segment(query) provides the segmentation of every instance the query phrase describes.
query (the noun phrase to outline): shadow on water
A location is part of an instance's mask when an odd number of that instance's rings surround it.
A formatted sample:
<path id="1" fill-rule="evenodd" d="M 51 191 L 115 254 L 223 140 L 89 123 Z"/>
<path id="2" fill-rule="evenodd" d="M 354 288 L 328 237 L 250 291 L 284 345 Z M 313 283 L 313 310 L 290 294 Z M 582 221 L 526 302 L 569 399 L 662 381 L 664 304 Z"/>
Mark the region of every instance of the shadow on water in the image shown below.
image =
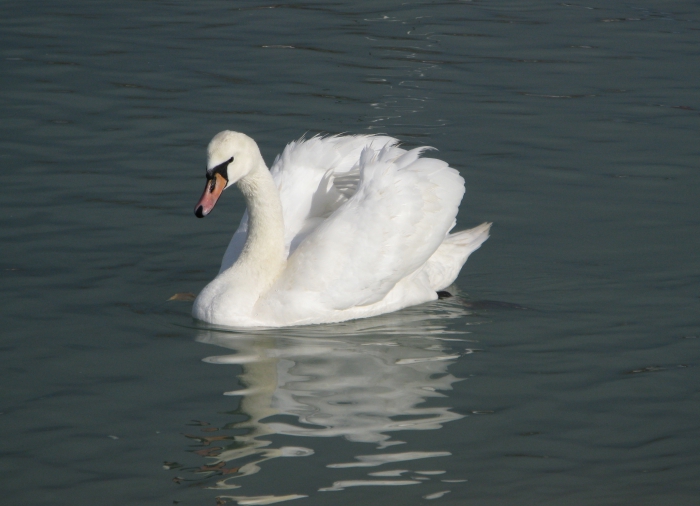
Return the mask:
<path id="1" fill-rule="evenodd" d="M 426 446 L 416 448 L 399 439 L 401 431 L 438 430 L 445 424 L 465 417 L 449 408 L 446 394 L 459 379 L 448 372 L 448 367 L 461 357 L 476 352 L 462 325 L 470 313 L 461 300 L 454 298 L 374 318 L 329 325 L 264 330 L 200 329 L 196 340 L 234 351 L 203 359 L 210 364 L 241 366 L 239 380 L 244 387 L 224 394 L 241 398 L 235 421 L 228 422 L 223 431 L 204 427 L 204 431 L 216 431 L 217 435 L 187 435 L 201 447 L 194 451 L 208 460 L 206 465 L 188 470 L 206 476 L 198 485 L 223 492 L 247 486 L 245 481 L 258 473 L 264 474 L 266 466 L 281 457 L 306 457 L 315 454 L 314 438 L 343 438 L 347 442 L 372 444 L 375 451 L 369 451 L 366 445 L 356 445 L 352 458 L 342 458 L 326 463 L 328 482 L 313 484 L 316 492 L 336 491 L 355 486 L 387 486 L 418 485 L 433 478 L 447 478 L 443 469 L 416 471 L 409 470 L 412 462 L 450 456 L 451 452 Z M 241 504 L 268 504 L 307 496 L 309 490 L 275 490 L 284 494 L 259 496 L 221 495 L 218 500 L 234 499 Z M 295 445 L 275 444 L 276 436 L 293 437 Z M 359 480 L 356 472 L 366 469 L 371 472 Z M 300 474 L 297 481 L 309 486 L 308 479 Z"/>

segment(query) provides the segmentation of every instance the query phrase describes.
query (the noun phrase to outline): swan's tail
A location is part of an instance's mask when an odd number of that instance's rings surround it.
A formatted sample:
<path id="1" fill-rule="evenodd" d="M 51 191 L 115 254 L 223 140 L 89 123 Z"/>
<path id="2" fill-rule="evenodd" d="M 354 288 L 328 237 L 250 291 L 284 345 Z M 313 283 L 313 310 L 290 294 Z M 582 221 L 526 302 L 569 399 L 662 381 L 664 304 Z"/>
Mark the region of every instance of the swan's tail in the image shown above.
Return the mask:
<path id="1" fill-rule="evenodd" d="M 485 222 L 478 226 L 471 229 L 449 234 L 442 244 L 452 244 L 464 249 L 466 253 L 465 262 L 468 255 L 480 247 L 482 243 L 486 241 L 489 237 L 489 233 L 492 223 L 490 222 Z"/>
<path id="2" fill-rule="evenodd" d="M 492 223 L 486 222 L 474 228 L 450 234 L 445 239 L 425 265 L 425 269 L 430 281 L 430 285 L 436 292 L 448 287 L 455 281 L 462 267 L 472 252 L 478 249 L 488 238 Z"/>

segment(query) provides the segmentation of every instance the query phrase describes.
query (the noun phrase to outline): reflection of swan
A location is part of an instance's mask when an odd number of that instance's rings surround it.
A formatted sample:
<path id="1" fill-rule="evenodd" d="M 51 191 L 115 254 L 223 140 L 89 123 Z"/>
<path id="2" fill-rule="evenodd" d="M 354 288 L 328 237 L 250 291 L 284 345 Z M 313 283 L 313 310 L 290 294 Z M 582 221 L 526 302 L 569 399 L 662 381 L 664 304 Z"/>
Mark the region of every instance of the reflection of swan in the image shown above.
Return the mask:
<path id="1" fill-rule="evenodd" d="M 319 137 L 290 143 L 268 172 L 256 143 L 244 134 L 227 131 L 215 135 L 208 148 L 207 185 L 194 213 L 201 218 L 209 213 L 223 190 L 237 182 L 247 202 L 247 211 L 227 250 L 218 276 L 201 291 L 194 304 L 193 316 L 215 324 L 243 327 L 262 326 L 273 327 L 342 321 L 377 315 L 436 299 L 436 292 L 452 284 L 469 255 L 487 239 L 490 223 L 450 235 L 465 185 L 459 173 L 440 160 L 419 157 L 426 147 L 407 151 L 396 147 L 396 138 L 367 136 Z"/>
<path id="2" fill-rule="evenodd" d="M 241 365 L 243 369 L 240 379 L 246 388 L 228 394 L 242 396 L 240 410 L 250 418 L 228 427 L 232 429 L 246 429 L 248 433 L 235 436 L 235 443 L 218 453 L 213 464 L 232 461 L 241 463 L 238 475 L 219 481 L 217 488 L 238 488 L 231 480 L 259 472 L 264 461 L 281 457 L 312 455 L 313 438 L 341 436 L 350 441 L 375 444 L 379 453 L 356 456 L 356 461 L 335 463 L 328 466 L 337 469 L 380 466 L 384 464 L 445 456 L 450 453 L 423 448 L 418 451 L 386 451 L 388 447 L 403 443 L 390 437 L 398 431 L 439 429 L 445 423 L 463 418 L 444 406 L 422 405 L 428 397 L 446 397 L 441 391 L 450 390 L 457 378 L 447 372 L 447 367 L 465 352 L 464 332 L 450 332 L 446 325 L 450 319 L 462 317 L 468 312 L 460 305 L 443 302 L 434 306 L 407 309 L 400 313 L 333 325 L 242 333 L 211 330 L 202 330 L 197 340 L 235 350 L 235 354 L 207 358 L 208 363 Z M 270 437 L 276 435 L 304 437 L 305 444 L 275 448 Z M 407 484 L 416 484 L 420 481 L 403 481 Z M 390 482 L 369 484 L 399 484 Z M 362 445 L 362 454 L 368 450 Z"/>

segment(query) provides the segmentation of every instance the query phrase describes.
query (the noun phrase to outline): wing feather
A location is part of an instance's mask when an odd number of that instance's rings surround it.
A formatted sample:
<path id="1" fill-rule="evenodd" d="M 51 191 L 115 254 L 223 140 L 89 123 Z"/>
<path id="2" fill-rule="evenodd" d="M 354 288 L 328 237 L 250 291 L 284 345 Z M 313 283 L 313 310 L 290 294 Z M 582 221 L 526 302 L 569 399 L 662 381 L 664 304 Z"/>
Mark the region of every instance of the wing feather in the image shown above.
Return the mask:
<path id="1" fill-rule="evenodd" d="M 321 310 L 339 310 L 372 304 L 382 300 L 396 284 L 419 269 L 438 248 L 453 225 L 464 190 L 464 182 L 459 173 L 440 160 L 419 157 L 424 148 L 398 153 L 396 149 L 388 145 L 378 151 L 366 146 L 359 158 L 360 180 L 356 193 L 310 233 L 289 257 L 287 268 L 273 287 L 267 302 L 282 312 L 287 308 L 297 313 L 302 307 L 311 314 Z"/>

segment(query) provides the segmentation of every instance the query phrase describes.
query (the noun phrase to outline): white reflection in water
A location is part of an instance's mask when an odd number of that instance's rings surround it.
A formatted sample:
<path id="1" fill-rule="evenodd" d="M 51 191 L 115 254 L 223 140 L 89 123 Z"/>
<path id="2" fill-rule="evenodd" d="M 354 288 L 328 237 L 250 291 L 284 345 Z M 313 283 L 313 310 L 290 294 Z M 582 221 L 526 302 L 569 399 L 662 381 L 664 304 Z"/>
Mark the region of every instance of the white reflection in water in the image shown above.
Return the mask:
<path id="1" fill-rule="evenodd" d="M 235 436 L 235 443 L 215 456 L 213 464 L 236 461 L 241 463 L 237 474 L 219 481 L 214 488 L 221 489 L 239 488 L 232 480 L 259 472 L 264 461 L 276 458 L 309 456 L 315 452 L 305 446 L 274 448 L 264 437 L 275 434 L 304 437 L 343 437 L 350 441 L 376 444 L 379 451 L 404 442 L 392 438 L 396 432 L 404 430 L 433 430 L 441 428 L 443 424 L 464 417 L 443 406 L 420 406 L 427 398 L 446 397 L 441 391 L 449 390 L 458 379 L 447 371 L 449 365 L 463 354 L 472 353 L 456 344 L 462 340 L 466 347 L 465 331 L 449 331 L 448 326 L 451 320 L 464 317 L 469 312 L 458 302 L 442 301 L 431 306 L 414 308 L 393 314 L 340 324 L 256 331 L 202 330 L 198 337 L 199 341 L 235 350 L 236 354 L 208 357 L 205 361 L 214 364 L 237 364 L 244 367 L 240 379 L 246 388 L 225 394 L 242 396 L 240 410 L 250 419 L 230 426 L 236 429 L 245 429 L 247 434 Z M 446 451 L 404 451 L 355 456 L 356 461 L 330 464 L 329 468 L 377 467 L 383 464 L 449 456 Z M 420 484 L 417 480 L 370 480 L 342 480 L 319 490 L 340 490 L 349 486 Z M 393 472 L 374 476 L 398 476 Z"/>
<path id="2" fill-rule="evenodd" d="M 451 452 L 406 452 L 402 453 L 394 453 L 374 455 L 362 455 L 355 458 L 360 462 L 355 462 L 336 464 L 332 464 L 327 467 L 332 468 L 368 467 L 373 467 L 392 462 L 400 462 L 433 457 L 450 456 Z"/>
<path id="3" fill-rule="evenodd" d="M 232 499 L 242 506 L 251 506 L 255 505 L 257 506 L 273 504 L 286 501 L 308 497 L 309 496 L 304 495 L 290 494 L 292 495 L 278 496 L 269 495 L 265 496 L 220 496 L 221 499 Z"/>
<path id="4" fill-rule="evenodd" d="M 424 499 L 432 500 L 433 499 L 437 499 L 442 497 L 450 492 L 449 490 L 446 490 L 434 493 L 423 496 Z"/>
<path id="5" fill-rule="evenodd" d="M 393 470 L 383 471 L 368 473 L 369 476 L 384 477 L 395 477 L 400 476 L 404 473 L 409 472 L 409 470 L 401 469 L 397 469 L 399 470 Z"/>
<path id="6" fill-rule="evenodd" d="M 332 487 L 322 488 L 318 491 L 339 491 L 349 487 L 360 486 L 396 486 L 420 484 L 420 481 L 408 480 L 348 480 L 344 481 L 335 481 Z"/>

